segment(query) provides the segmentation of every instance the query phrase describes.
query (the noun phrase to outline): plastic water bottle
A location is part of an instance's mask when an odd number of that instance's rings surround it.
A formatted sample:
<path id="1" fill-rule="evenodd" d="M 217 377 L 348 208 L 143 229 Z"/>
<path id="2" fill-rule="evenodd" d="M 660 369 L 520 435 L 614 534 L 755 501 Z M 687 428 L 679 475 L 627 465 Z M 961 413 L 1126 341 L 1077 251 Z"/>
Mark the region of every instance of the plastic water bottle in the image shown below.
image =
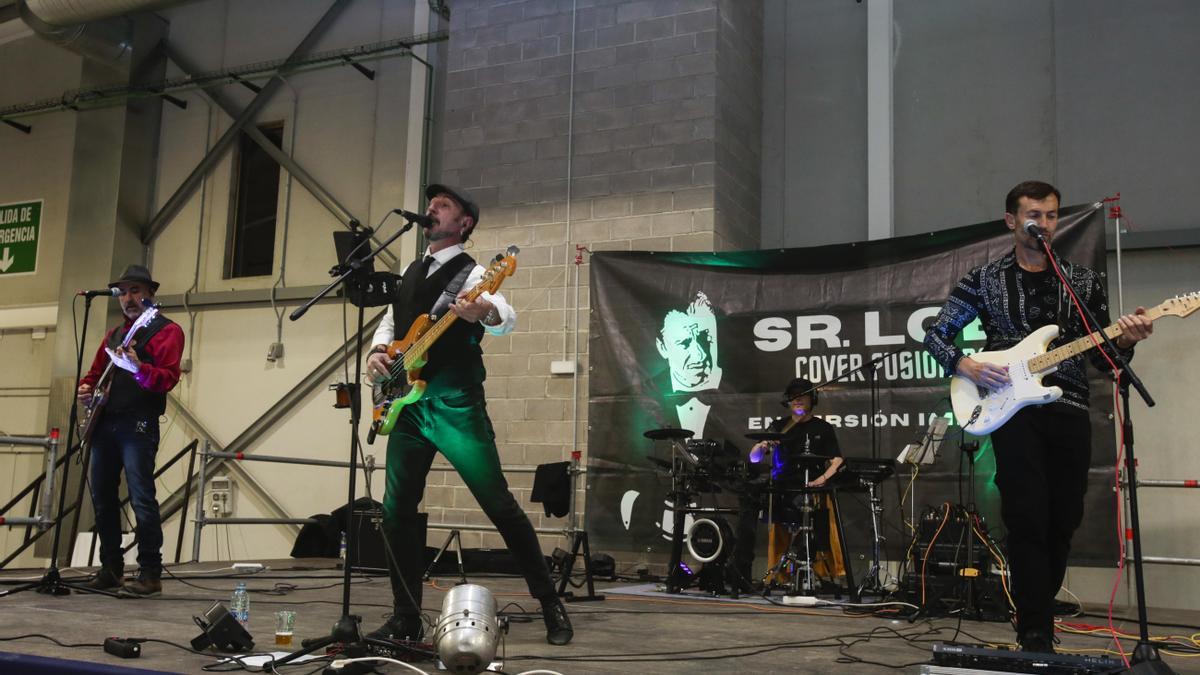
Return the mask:
<path id="1" fill-rule="evenodd" d="M 231 600 L 231 613 L 243 627 L 248 627 L 250 601 L 244 582 L 239 582 L 236 587 Z"/>
<path id="2" fill-rule="evenodd" d="M 340 536 L 339 553 L 339 560 L 344 566 L 347 556 L 347 540 L 345 531 L 342 531 Z"/>

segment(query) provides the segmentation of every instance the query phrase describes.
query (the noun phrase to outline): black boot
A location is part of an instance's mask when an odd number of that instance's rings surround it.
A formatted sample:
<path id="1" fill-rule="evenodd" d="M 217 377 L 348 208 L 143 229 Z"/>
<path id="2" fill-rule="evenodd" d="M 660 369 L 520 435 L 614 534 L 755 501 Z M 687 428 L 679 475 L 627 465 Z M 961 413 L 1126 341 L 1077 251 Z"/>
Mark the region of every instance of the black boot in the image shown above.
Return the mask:
<path id="1" fill-rule="evenodd" d="M 1053 633 L 1042 629 L 1029 629 L 1022 634 L 1019 638 L 1019 642 L 1021 650 L 1026 652 L 1045 653 L 1051 654 L 1055 653 L 1053 642 Z"/>
<path id="2" fill-rule="evenodd" d="M 573 628 L 564 606 L 557 596 L 552 596 L 541 600 L 543 617 L 547 632 L 546 636 L 547 642 L 553 645 L 567 645 L 573 637 Z"/>

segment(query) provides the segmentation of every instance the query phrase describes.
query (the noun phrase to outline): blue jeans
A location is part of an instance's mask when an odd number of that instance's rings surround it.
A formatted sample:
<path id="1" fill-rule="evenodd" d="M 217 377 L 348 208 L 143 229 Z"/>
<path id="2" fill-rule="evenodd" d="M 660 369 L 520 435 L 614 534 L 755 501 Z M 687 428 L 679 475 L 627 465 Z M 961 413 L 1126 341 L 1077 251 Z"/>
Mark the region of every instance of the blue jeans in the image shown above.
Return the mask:
<path id="1" fill-rule="evenodd" d="M 95 515 L 95 529 L 100 541 L 100 560 L 105 567 L 115 567 L 122 562 L 121 543 L 120 473 L 124 468 L 129 497 L 135 514 L 138 550 L 138 563 L 142 573 L 159 574 L 162 566 L 161 551 L 163 540 L 161 521 L 154 480 L 155 457 L 159 441 L 158 417 L 118 413 L 105 415 L 99 422 L 91 442 L 91 491 Z"/>

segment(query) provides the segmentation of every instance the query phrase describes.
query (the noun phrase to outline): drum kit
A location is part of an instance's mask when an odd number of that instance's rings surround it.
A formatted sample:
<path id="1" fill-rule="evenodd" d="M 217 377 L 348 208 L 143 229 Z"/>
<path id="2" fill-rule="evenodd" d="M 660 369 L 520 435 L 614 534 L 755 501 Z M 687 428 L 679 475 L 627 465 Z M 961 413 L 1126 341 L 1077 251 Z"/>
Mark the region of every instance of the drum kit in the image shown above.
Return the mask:
<path id="1" fill-rule="evenodd" d="M 878 590 L 882 538 L 878 527 L 882 506 L 878 490 L 880 483 L 893 473 L 893 461 L 847 458 L 839 474 L 822 487 L 808 486 L 812 479 L 821 474 L 830 457 L 804 452 L 787 454 L 787 463 L 795 475 L 769 470 L 760 472 L 730 443 L 709 439 L 695 439 L 691 430 L 675 428 L 657 428 L 642 434 L 650 440 L 670 442 L 672 459 L 647 458 L 670 475 L 673 519 L 672 543 L 666 592 L 678 593 L 693 583 L 713 595 L 725 594 L 728 581 L 732 597 L 738 597 L 739 584 L 730 562 L 737 534 L 722 515 L 735 515 L 748 504 L 765 500 L 768 522 L 781 524 L 792 536 L 791 544 L 782 552 L 764 578 L 763 593 L 782 587 L 786 596 L 813 595 L 821 585 L 814 570 L 814 558 L 819 547 L 820 516 L 827 516 L 826 504 L 831 511 L 845 569 L 846 592 L 856 601 L 864 590 Z M 861 586 L 854 586 L 838 502 L 838 491 L 867 491 L 871 506 L 873 535 L 872 566 Z M 743 497 L 740 508 L 702 507 L 693 505 L 695 497 L 725 492 Z M 786 435 L 776 432 L 746 433 L 747 439 L 776 449 Z M 685 544 L 690 555 L 704 566 L 695 576 L 682 562 Z M 693 515 L 693 522 L 684 533 L 687 515 Z M 775 454 L 768 464 L 775 467 Z"/>

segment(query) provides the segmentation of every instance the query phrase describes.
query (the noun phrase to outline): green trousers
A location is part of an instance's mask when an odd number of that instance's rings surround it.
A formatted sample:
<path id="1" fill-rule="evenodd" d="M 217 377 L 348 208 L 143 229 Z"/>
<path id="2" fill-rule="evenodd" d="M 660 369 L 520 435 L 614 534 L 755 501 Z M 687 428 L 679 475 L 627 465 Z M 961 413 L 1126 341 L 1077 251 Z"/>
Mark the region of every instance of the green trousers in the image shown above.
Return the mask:
<path id="1" fill-rule="evenodd" d="M 555 596 L 554 586 L 538 540 L 530 520 L 512 495 L 502 471 L 492 424 L 487 413 L 482 385 L 467 390 L 437 397 L 423 398 L 403 409 L 388 440 L 386 486 L 383 508 L 384 530 L 396 559 L 394 564 L 389 564 L 396 614 L 419 614 L 421 602 L 424 542 L 417 511 L 435 453 L 440 452 L 456 470 L 483 510 L 498 530 L 526 580 L 532 597 L 541 599 Z"/>

